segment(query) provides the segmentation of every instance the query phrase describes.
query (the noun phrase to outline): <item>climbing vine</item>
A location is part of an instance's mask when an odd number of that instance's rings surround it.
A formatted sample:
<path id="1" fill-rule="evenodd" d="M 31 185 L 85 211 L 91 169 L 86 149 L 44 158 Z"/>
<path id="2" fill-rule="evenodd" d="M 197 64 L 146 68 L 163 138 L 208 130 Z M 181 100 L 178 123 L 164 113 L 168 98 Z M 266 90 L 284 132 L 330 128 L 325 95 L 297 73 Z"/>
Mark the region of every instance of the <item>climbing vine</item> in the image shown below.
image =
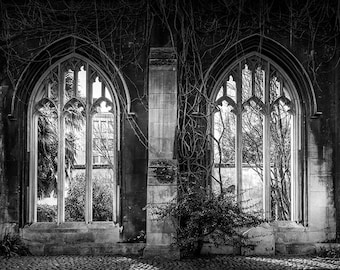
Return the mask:
<path id="1" fill-rule="evenodd" d="M 210 134 L 209 121 L 211 116 L 206 108 L 212 105 L 209 96 L 211 90 L 207 84 L 209 68 L 218 60 L 223 53 L 239 40 L 252 34 L 273 38 L 301 56 L 301 61 L 312 79 L 316 91 L 323 92 L 327 91 L 327 85 L 322 85 L 322 77 L 331 61 L 336 62 L 337 39 L 339 35 L 339 21 L 340 11 L 337 3 L 330 1 L 319 2 L 314 0 L 306 1 L 263 1 L 257 2 L 245 1 L 186 1 L 184 5 L 183 1 L 173 1 L 171 6 L 168 1 L 160 1 L 158 11 L 168 29 L 172 46 L 177 47 L 178 71 L 179 118 L 177 133 L 177 149 L 180 171 L 188 177 L 196 180 L 190 181 L 205 186 L 209 183 L 212 172 L 212 165 L 209 161 L 209 155 L 211 147 L 212 134 Z M 300 47 L 304 48 L 304 51 L 299 51 Z M 171 13 L 176 15 L 171 18 Z"/>

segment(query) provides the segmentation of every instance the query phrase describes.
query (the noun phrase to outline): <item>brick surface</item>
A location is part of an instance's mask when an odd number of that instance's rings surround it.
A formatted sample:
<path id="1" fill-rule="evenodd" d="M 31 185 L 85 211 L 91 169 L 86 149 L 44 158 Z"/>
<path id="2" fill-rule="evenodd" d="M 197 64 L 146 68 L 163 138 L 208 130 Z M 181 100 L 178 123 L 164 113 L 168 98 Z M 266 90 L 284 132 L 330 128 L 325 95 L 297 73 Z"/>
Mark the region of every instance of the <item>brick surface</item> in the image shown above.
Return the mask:
<path id="1" fill-rule="evenodd" d="M 192 269 L 196 270 L 201 269 L 240 269 L 244 270 L 251 269 L 314 269 L 340 269 L 340 260 L 331 258 L 286 256 L 274 256 L 270 257 L 258 256 L 221 256 L 205 258 L 174 260 L 146 259 L 135 257 L 111 256 L 28 256 L 26 257 L 14 257 L 8 258 L 0 257 L 0 269 L 4 270 L 21 269 L 105 269 L 118 269 L 122 270 L 127 269 L 162 270 L 173 269 Z"/>

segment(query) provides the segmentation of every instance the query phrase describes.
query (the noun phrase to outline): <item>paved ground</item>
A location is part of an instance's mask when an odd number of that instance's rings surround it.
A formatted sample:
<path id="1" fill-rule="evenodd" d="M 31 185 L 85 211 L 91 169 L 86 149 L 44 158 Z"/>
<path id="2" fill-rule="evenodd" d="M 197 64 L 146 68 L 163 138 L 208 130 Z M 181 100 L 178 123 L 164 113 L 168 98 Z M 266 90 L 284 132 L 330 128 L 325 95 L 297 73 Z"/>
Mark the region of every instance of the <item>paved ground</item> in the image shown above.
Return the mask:
<path id="1" fill-rule="evenodd" d="M 214 270 L 223 269 L 240 269 L 244 270 L 251 269 L 275 269 L 340 269 L 340 259 L 336 259 L 315 257 L 294 257 L 290 256 L 280 257 L 254 257 L 232 256 L 221 256 L 209 258 L 188 259 L 175 261 L 153 260 L 134 257 L 112 256 L 30 256 L 26 257 L 16 257 L 8 258 L 0 257 L 0 270 L 25 269 L 34 269 L 38 270 L 55 269 L 94 269 L 98 270 L 107 269 L 117 269 L 121 270 L 130 269 L 158 270 L 173 269 L 189 270 L 210 269 Z"/>

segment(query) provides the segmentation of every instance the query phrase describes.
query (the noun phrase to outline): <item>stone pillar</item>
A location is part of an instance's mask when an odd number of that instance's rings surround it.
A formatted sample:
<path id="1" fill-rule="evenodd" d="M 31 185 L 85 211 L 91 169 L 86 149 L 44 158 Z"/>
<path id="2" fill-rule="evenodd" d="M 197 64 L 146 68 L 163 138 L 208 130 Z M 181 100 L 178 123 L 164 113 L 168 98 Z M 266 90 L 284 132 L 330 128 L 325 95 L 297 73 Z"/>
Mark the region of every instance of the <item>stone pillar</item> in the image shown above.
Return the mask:
<path id="1" fill-rule="evenodd" d="M 149 93 L 148 104 L 149 110 L 148 139 L 149 143 L 148 158 L 148 166 L 147 199 L 148 206 L 147 209 L 147 244 L 143 255 L 147 257 L 154 256 L 173 258 L 179 258 L 179 252 L 171 246 L 175 232 L 175 229 L 169 220 L 159 220 L 154 213 L 155 209 L 163 206 L 175 198 L 177 190 L 177 163 L 174 157 L 174 150 L 175 132 L 177 120 L 177 81 L 176 58 L 174 48 L 151 48 L 149 59 Z"/>
<path id="2" fill-rule="evenodd" d="M 8 88 L 8 86 L 0 86 L 0 238 L 1 240 L 6 231 L 7 232 L 11 232 L 12 231 L 10 227 L 11 225 L 8 221 L 8 212 L 7 208 L 8 204 L 7 187 L 7 182 L 4 175 L 4 161 L 5 163 L 4 154 L 4 125 L 3 121 L 4 117 L 3 118 L 4 110 L 4 106 L 3 101 L 4 103 L 4 98 L 3 98 L 7 92 Z"/>

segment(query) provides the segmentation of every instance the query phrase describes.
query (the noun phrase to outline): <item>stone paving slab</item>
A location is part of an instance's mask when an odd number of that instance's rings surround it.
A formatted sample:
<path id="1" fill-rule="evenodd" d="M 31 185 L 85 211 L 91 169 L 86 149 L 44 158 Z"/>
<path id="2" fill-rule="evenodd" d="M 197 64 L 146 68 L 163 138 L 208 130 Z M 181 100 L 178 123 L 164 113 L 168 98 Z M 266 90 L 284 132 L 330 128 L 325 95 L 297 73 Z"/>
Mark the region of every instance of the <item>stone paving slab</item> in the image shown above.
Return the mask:
<path id="1" fill-rule="evenodd" d="M 191 270 L 210 269 L 214 270 L 223 269 L 240 269 L 244 270 L 251 269 L 261 270 L 272 269 L 340 269 L 340 259 L 323 258 L 317 257 L 275 256 L 271 257 L 231 256 L 221 256 L 206 258 L 176 260 L 146 259 L 134 257 L 114 256 L 29 256 L 25 257 L 14 257 L 8 258 L 0 257 L 0 270 L 25 269 L 35 270 L 58 269 L 94 269 L 98 270 L 107 269 L 132 270 L 132 269 L 155 270 L 165 270 L 172 269 Z"/>

